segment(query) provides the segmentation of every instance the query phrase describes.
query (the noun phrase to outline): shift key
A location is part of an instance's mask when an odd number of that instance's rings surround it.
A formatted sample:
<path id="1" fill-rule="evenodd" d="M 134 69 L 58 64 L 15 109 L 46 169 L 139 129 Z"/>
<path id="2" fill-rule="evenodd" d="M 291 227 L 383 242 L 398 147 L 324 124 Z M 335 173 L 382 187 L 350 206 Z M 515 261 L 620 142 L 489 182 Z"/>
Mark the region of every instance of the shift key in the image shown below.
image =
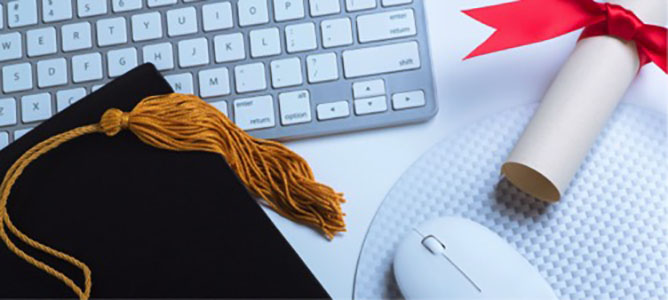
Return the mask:
<path id="1" fill-rule="evenodd" d="M 342 55 L 345 75 L 348 78 L 352 78 L 375 75 L 385 73 L 404 71 L 420 68 L 421 65 L 418 46 L 418 42 L 408 42 L 351 50 L 344 51 Z"/>

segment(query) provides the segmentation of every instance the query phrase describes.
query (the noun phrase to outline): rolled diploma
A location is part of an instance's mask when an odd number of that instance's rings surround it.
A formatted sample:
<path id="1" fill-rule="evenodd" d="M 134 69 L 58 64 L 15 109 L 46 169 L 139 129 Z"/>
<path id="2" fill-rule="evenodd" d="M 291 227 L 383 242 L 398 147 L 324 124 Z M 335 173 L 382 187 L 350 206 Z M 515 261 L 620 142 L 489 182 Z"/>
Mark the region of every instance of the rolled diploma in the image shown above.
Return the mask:
<path id="1" fill-rule="evenodd" d="M 502 167 L 502 174 L 519 189 L 543 201 L 554 202 L 560 199 L 608 119 L 636 76 L 639 68 L 639 61 L 635 44 L 608 36 L 601 36 L 584 39 L 578 42 L 574 51 L 559 73 L 546 93 L 540 106 L 511 153 Z M 613 1 L 633 11 L 643 22 L 664 26 L 666 22 L 666 0 L 626 0 L 624 1 Z"/>

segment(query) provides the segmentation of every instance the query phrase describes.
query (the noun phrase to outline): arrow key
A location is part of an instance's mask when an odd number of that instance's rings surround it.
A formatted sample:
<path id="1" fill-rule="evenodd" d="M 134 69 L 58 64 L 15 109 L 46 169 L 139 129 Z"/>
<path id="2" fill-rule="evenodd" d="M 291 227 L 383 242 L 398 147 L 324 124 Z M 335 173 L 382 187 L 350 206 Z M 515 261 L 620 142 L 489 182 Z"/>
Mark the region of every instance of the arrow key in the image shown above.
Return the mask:
<path id="1" fill-rule="evenodd" d="M 373 80 L 361 82 L 357 82 L 353 84 L 353 94 L 355 99 L 371 97 L 385 95 L 385 84 L 383 79 L 376 79 L 378 80 Z"/>
<path id="2" fill-rule="evenodd" d="M 347 101 L 340 101 L 336 102 L 332 102 L 328 103 L 320 104 L 316 106 L 318 120 L 322 121 L 331 119 L 342 118 L 346 117 L 350 115 L 350 111 L 349 106 Z"/>
<path id="3" fill-rule="evenodd" d="M 416 90 L 418 91 L 413 91 L 409 92 L 393 94 L 392 99 L 392 105 L 395 110 L 407 109 L 412 108 L 424 106 L 426 104 L 424 91 L 420 90 Z"/>
<path id="4" fill-rule="evenodd" d="M 355 110 L 356 115 L 365 115 L 369 114 L 382 112 L 387 111 L 387 100 L 385 96 L 381 96 L 377 97 L 355 100 L 354 102 Z"/>

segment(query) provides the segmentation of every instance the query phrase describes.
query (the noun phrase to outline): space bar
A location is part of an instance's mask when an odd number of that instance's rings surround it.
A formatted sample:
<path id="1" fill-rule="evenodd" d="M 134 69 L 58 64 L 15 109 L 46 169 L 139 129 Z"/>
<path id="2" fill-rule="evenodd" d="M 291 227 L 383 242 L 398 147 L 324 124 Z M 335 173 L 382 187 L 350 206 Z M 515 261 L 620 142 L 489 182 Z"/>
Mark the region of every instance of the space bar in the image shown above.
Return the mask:
<path id="1" fill-rule="evenodd" d="M 360 77 L 386 73 L 410 70 L 420 68 L 420 62 L 419 51 L 417 42 L 407 42 L 373 47 L 344 51 L 342 55 L 345 75 L 348 78 Z"/>

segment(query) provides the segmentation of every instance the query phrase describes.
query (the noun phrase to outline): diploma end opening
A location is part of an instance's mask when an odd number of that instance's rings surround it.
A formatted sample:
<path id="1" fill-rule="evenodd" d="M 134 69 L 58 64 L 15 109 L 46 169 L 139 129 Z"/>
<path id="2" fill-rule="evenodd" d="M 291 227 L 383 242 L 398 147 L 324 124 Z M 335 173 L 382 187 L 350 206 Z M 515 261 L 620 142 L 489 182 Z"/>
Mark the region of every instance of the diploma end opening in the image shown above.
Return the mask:
<path id="1" fill-rule="evenodd" d="M 524 192 L 544 202 L 556 202 L 560 199 L 561 195 L 559 190 L 550 180 L 540 173 L 532 168 L 523 164 L 515 162 L 507 162 L 503 164 L 501 171 L 504 176 L 515 186 Z"/>

